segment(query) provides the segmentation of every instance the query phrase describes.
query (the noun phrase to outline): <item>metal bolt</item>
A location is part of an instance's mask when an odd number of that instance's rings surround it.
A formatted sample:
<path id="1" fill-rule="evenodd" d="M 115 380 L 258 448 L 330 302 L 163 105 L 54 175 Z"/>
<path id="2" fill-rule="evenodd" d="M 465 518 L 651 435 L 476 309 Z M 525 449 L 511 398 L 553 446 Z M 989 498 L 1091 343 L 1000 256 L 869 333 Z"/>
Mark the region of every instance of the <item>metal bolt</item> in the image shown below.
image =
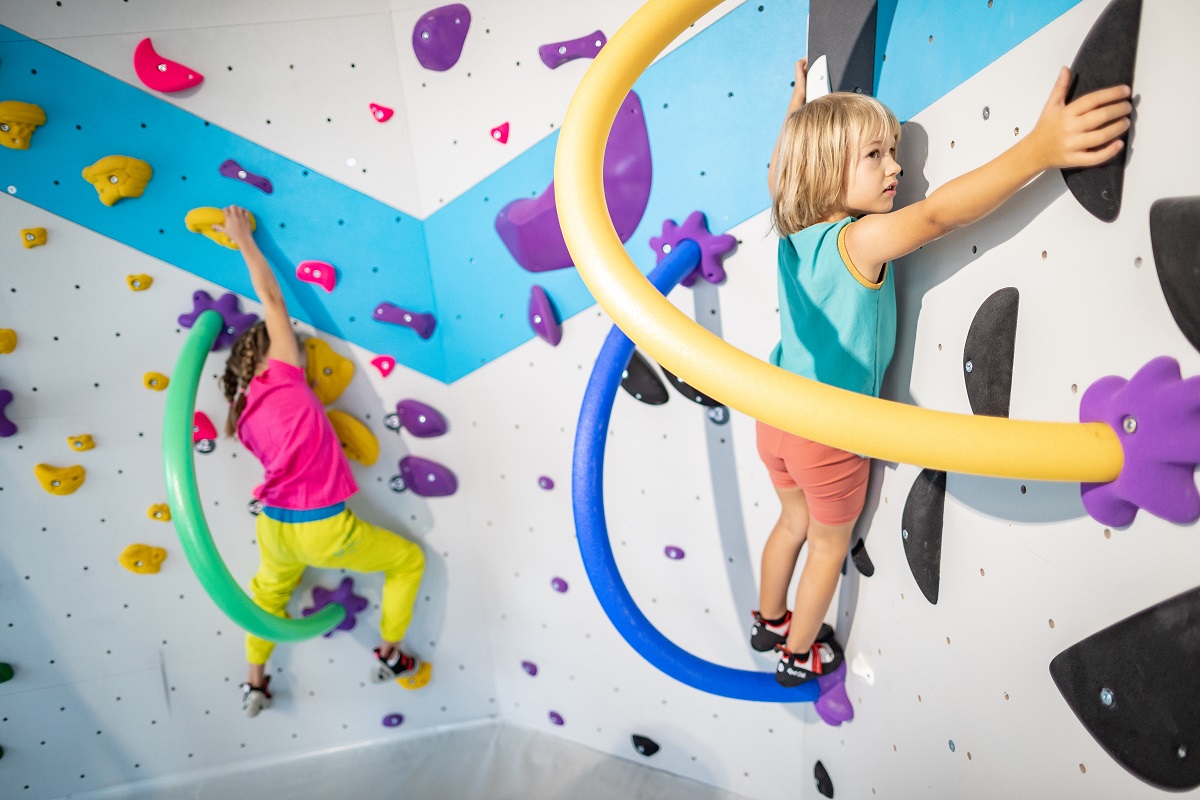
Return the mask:
<path id="1" fill-rule="evenodd" d="M 157 66 L 157 71 L 165 73 L 167 70 L 167 65 L 164 63 L 159 63 Z"/>
<path id="2" fill-rule="evenodd" d="M 664 244 L 661 251 L 665 254 L 668 254 L 672 252 L 672 245 L 668 244 Z"/>
<path id="3" fill-rule="evenodd" d="M 559 55 L 565 55 L 568 49 L 564 46 L 559 46 L 558 51 Z"/>
<path id="4" fill-rule="evenodd" d="M 28 241 L 32 241 L 36 238 L 34 234 L 30 233 L 25 234 L 25 239 Z"/>
<path id="5" fill-rule="evenodd" d="M 1106 687 L 1101 689 L 1100 696 L 1100 700 L 1102 704 L 1108 707 L 1112 706 L 1115 698 L 1112 690 Z"/>
<path id="6" fill-rule="evenodd" d="M 323 370 L 323 374 L 327 376 L 331 376 L 332 374 L 332 368 L 330 367 L 325 367 Z"/>
<path id="7" fill-rule="evenodd" d="M 969 360 L 965 362 L 964 368 L 967 373 L 973 373 L 973 362 Z"/>
<path id="8" fill-rule="evenodd" d="M 248 176 L 247 175 L 246 171 L 242 170 L 237 171 L 237 175 L 240 179 L 244 179 Z"/>
<path id="9" fill-rule="evenodd" d="M 906 541 L 909 537 L 909 533 L 906 529 L 902 529 L 902 538 Z"/>
<path id="10" fill-rule="evenodd" d="M 533 320 L 534 324 L 539 324 L 543 321 L 541 315 L 534 315 Z"/>
<path id="11" fill-rule="evenodd" d="M 1129 434 L 1135 433 L 1137 429 L 1137 420 L 1132 416 L 1126 416 L 1121 423 L 1124 431 Z"/>
<path id="12" fill-rule="evenodd" d="M 955 744 L 953 740 L 949 740 L 949 748 L 951 752 L 955 752 L 955 748 L 956 750 Z"/>
<path id="13" fill-rule="evenodd" d="M 984 120 L 988 120 L 990 117 L 990 108 L 987 106 L 985 106 L 982 111 L 982 116 Z"/>
<path id="14" fill-rule="evenodd" d="M 1177 750 L 1177 757 L 1181 759 L 1185 758 L 1187 754 L 1187 750 L 1186 746 L 1181 745 Z"/>
<path id="15" fill-rule="evenodd" d="M 237 335 L 237 329 L 231 325 L 226 327 L 226 333 L 229 335 Z"/>
<path id="16" fill-rule="evenodd" d="M 117 176 L 113 175 L 109 177 L 109 182 L 114 185 L 119 183 L 119 179 Z"/>
<path id="17" fill-rule="evenodd" d="M 428 40 L 430 37 L 430 33 L 427 31 L 422 31 L 421 36 L 422 40 Z"/>

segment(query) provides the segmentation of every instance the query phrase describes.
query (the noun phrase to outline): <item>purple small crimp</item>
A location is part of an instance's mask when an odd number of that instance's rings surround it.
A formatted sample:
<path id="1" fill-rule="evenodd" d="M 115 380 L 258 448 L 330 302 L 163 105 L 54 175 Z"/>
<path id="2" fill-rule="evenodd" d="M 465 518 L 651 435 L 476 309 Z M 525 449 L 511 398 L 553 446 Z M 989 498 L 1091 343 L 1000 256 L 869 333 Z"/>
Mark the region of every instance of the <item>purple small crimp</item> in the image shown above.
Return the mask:
<path id="1" fill-rule="evenodd" d="M 575 39 L 546 44 L 539 46 L 538 50 L 540 58 L 547 67 L 554 69 L 570 61 L 581 58 L 593 58 L 606 43 L 607 39 L 602 31 L 597 30 L 592 33 Z"/>
<path id="2" fill-rule="evenodd" d="M 548 491 L 554 489 L 555 483 L 551 477 L 542 475 L 538 479 L 538 486 L 544 490 Z"/>
<path id="3" fill-rule="evenodd" d="M 567 582 L 560 577 L 554 577 L 551 582 L 551 586 L 554 591 L 559 593 L 563 593 L 567 592 L 569 587 Z"/>
<path id="4" fill-rule="evenodd" d="M 391 728 L 400 726 L 403 723 L 404 719 L 403 715 L 398 713 L 392 713 L 394 714 L 389 714 L 383 717 L 381 721 L 383 726 Z"/>
<path id="5" fill-rule="evenodd" d="M 548 717 L 551 723 L 557 726 L 562 726 L 565 722 L 564 718 L 556 711 L 551 711 L 548 713 Z"/>
<path id="6" fill-rule="evenodd" d="M 306 617 L 317 612 L 331 603 L 341 604 L 346 610 L 346 615 L 342 622 L 334 629 L 325 633 L 324 637 L 328 638 L 337 630 L 352 630 L 356 624 L 356 615 L 367 608 L 368 604 L 367 598 L 353 594 L 353 578 L 345 577 L 334 590 L 329 590 L 319 586 L 313 587 L 313 606 L 301 609 L 302 616 Z"/>
<path id="7" fill-rule="evenodd" d="M 452 495 L 457 491 L 458 483 L 455 474 L 448 468 L 431 460 L 409 455 L 400 460 L 399 467 L 402 478 L 408 488 L 418 495 L 425 497 L 435 497 Z"/>
<path id="8" fill-rule="evenodd" d="M 1149 361 L 1129 380 L 1113 375 L 1099 379 L 1084 392 L 1079 411 L 1080 422 L 1104 422 L 1114 430 L 1123 449 L 1124 461 L 1120 475 L 1110 483 L 1082 483 L 1081 490 L 1083 505 L 1091 517 L 1102 524 L 1121 528 L 1133 522 L 1139 508 L 1168 521 L 1184 525 L 1200 518 L 1200 497 L 1193 473 L 1200 460 L 1200 375 L 1183 380 L 1178 362 L 1167 355 Z"/>
<path id="9" fill-rule="evenodd" d="M 14 397 L 13 393 L 8 390 L 0 390 L 0 438 L 10 437 L 16 434 L 18 430 L 17 425 L 7 418 L 5 411 L 7 405 L 13 401 Z"/>
<path id="10" fill-rule="evenodd" d="M 467 6 L 460 4 L 452 4 L 433 9 L 420 17 L 413 28 L 412 43 L 416 58 L 424 68 L 434 71 L 446 71 L 455 65 L 460 57 L 471 22 L 471 16 Z"/>
<path id="11" fill-rule="evenodd" d="M 270 195 L 273 191 L 272 182 L 267 178 L 248 171 L 232 159 L 227 159 L 218 168 L 219 174 L 225 177 L 241 181 L 258 189 Z"/>
<path id="12" fill-rule="evenodd" d="M 661 261 L 677 245 L 684 240 L 690 239 L 696 242 L 701 250 L 701 259 L 699 267 L 691 272 L 681 281 L 681 285 L 690 288 L 700 276 L 712 284 L 722 284 L 727 278 L 722 262 L 724 258 L 737 248 L 737 238 L 731 234 L 715 235 L 709 232 L 705 214 L 700 211 L 694 211 L 686 219 L 682 226 L 678 226 L 671 218 L 663 221 L 662 235 L 650 238 L 650 247 L 657 252 L 657 261 Z"/>
<path id="13" fill-rule="evenodd" d="M 193 311 L 178 316 L 178 323 L 181 327 L 190 329 L 204 310 L 214 310 L 221 315 L 223 322 L 222 330 L 215 340 L 212 350 L 216 351 L 231 345 L 259 319 L 256 314 L 243 314 L 240 310 L 238 296 L 228 292 L 215 301 L 205 290 L 199 290 L 192 295 Z"/>
<path id="14" fill-rule="evenodd" d="M 535 333 L 552 346 L 556 346 L 562 341 L 562 327 L 559 321 L 557 313 L 550 299 L 542 286 L 534 285 L 531 290 L 528 308 L 528 318 L 531 326 Z"/>
<path id="15" fill-rule="evenodd" d="M 685 556 L 685 552 L 681 548 L 674 546 L 666 546 L 664 550 L 666 557 L 672 560 L 682 560 Z"/>
<path id="16" fill-rule="evenodd" d="M 400 427 L 406 429 L 414 436 L 420 438 L 428 438 L 440 436 L 446 433 L 448 429 L 448 423 L 444 416 L 431 406 L 413 399 L 401 399 L 396 406 L 397 421 Z"/>
<path id="17" fill-rule="evenodd" d="M 436 324 L 436 320 L 433 314 L 413 312 L 399 307 L 387 302 L 382 302 L 374 309 L 373 316 L 377 321 L 403 326 L 412 329 L 421 339 L 428 339 L 433 334 Z"/>
<path id="18" fill-rule="evenodd" d="M 854 718 L 854 711 L 845 689 L 846 666 L 844 662 L 830 674 L 818 676 L 819 697 L 814 703 L 814 709 L 825 723 L 832 726 L 837 726 Z"/>
<path id="19" fill-rule="evenodd" d="M 526 660 L 521 662 L 522 669 L 530 676 L 536 676 L 538 673 L 538 666 L 533 662 Z"/>

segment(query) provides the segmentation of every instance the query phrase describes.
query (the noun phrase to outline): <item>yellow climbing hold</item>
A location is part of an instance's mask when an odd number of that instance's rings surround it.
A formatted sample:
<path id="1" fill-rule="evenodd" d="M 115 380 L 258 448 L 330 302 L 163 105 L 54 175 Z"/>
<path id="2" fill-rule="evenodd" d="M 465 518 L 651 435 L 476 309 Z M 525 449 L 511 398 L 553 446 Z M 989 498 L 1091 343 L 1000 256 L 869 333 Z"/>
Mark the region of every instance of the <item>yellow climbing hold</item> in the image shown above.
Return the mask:
<path id="1" fill-rule="evenodd" d="M 327 414 L 346 456 L 366 466 L 371 466 L 377 461 L 379 454 L 379 443 L 374 434 L 362 423 L 351 415 L 331 408 Z"/>
<path id="2" fill-rule="evenodd" d="M 21 230 L 22 245 L 27 249 L 43 245 L 47 243 L 47 232 L 45 228 L 41 227 L 25 229 Z"/>
<path id="3" fill-rule="evenodd" d="M 143 377 L 143 385 L 147 388 L 156 391 L 162 391 L 166 389 L 169 382 L 168 376 L 158 372 L 147 372 Z"/>
<path id="4" fill-rule="evenodd" d="M 118 155 L 113 155 L 102 158 L 82 171 L 83 178 L 93 185 L 98 192 L 100 201 L 107 206 L 112 206 L 122 198 L 136 198 L 142 195 L 153 174 L 152 169 L 148 163 L 133 157 Z"/>
<path id="5" fill-rule="evenodd" d="M 324 341 L 315 337 L 310 337 L 304 342 L 307 354 L 306 373 L 307 381 L 323 404 L 327 405 L 335 401 L 343 392 L 352 380 L 355 369 L 353 361 L 338 354 Z"/>
<path id="6" fill-rule="evenodd" d="M 237 250 L 237 245 L 222 230 L 215 230 L 213 226 L 224 226 L 224 215 L 222 209 L 213 207 L 199 207 L 189 211 L 185 218 L 185 225 L 189 231 L 200 233 L 226 248 Z M 249 218 L 251 230 L 256 230 L 256 223 L 254 215 L 250 213 Z"/>
<path id="7" fill-rule="evenodd" d="M 86 472 L 82 466 L 77 465 L 59 468 L 46 464 L 39 464 L 34 467 L 34 474 L 44 490 L 51 494 L 62 496 L 71 494 L 79 488 L 85 480 Z"/>
<path id="8" fill-rule="evenodd" d="M 18 341 L 17 333 L 11 329 L 0 329 L 0 354 L 7 354 L 13 352 L 16 348 Z"/>
<path id="9" fill-rule="evenodd" d="M 67 441 L 73 451 L 85 451 L 93 449 L 95 445 L 93 438 L 90 434 L 81 434 L 76 436 L 68 437 Z"/>
<path id="10" fill-rule="evenodd" d="M 11 149 L 25 150 L 30 148 L 32 135 L 37 127 L 46 124 L 46 115 L 42 108 L 33 104 L 10 100 L 0 102 L 0 144 Z"/>
<path id="11" fill-rule="evenodd" d="M 414 675 L 397 678 L 396 681 L 402 688 L 413 690 L 422 688 L 428 684 L 431 678 L 432 666 L 430 662 L 423 662 Z"/>
<path id="12" fill-rule="evenodd" d="M 171 514 L 168 504 L 164 503 L 150 505 L 147 511 L 147 515 L 150 519 L 158 521 L 167 522 L 171 521 Z"/>
<path id="13" fill-rule="evenodd" d="M 139 574 L 153 574 L 159 572 L 162 563 L 165 559 L 167 554 L 165 549 L 139 543 L 127 545 L 118 558 L 119 563 L 129 571 Z"/>
<path id="14" fill-rule="evenodd" d="M 145 274 L 127 275 L 127 283 L 130 289 L 134 291 L 143 291 L 149 288 L 153 282 L 153 278 L 149 275 Z"/>

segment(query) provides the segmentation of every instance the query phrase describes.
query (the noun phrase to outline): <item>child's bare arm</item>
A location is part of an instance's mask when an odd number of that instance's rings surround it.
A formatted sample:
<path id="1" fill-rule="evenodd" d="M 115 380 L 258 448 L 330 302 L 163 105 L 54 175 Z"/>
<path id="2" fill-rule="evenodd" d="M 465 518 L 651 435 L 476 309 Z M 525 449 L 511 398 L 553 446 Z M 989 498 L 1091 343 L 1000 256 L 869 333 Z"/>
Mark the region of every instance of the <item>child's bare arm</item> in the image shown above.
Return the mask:
<path id="1" fill-rule="evenodd" d="M 785 121 L 792 114 L 802 108 L 806 101 L 806 79 L 808 67 L 807 58 L 802 58 L 795 64 L 795 79 L 793 91 L 785 117 Z M 768 185 L 770 196 L 774 199 L 775 185 L 775 166 L 777 162 L 779 153 L 779 138 L 777 140 L 768 169 Z"/>
<path id="2" fill-rule="evenodd" d="M 1064 66 L 1034 129 L 1022 140 L 990 162 L 942 186 L 925 199 L 894 212 L 866 216 L 846 230 L 847 253 L 855 264 L 876 266 L 905 255 L 950 232 L 978 220 L 991 213 L 1029 181 L 1049 168 L 1098 166 L 1116 156 L 1125 144 L 1119 137 L 1130 128 L 1130 87 L 1118 86 L 1097 91 L 1065 104 L 1071 74 Z"/>
<path id="3" fill-rule="evenodd" d="M 230 206 L 223 209 L 225 220 L 223 230 L 237 245 L 246 263 L 254 289 L 264 308 L 265 321 L 270 342 L 267 357 L 297 366 L 302 364 L 299 350 L 279 283 L 271 268 L 254 239 L 250 228 L 248 211 L 238 206 Z"/>

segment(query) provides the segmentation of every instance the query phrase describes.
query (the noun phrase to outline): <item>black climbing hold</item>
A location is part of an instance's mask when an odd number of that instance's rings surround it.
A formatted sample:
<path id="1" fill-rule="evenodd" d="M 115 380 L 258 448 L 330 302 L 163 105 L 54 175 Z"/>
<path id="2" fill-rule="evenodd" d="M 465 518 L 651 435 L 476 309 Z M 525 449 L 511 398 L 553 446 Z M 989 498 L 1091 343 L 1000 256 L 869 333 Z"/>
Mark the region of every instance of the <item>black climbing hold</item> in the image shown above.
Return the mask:
<path id="1" fill-rule="evenodd" d="M 1150 228 L 1152 248 L 1161 287 L 1169 309 L 1182 333 L 1195 348 L 1200 350 L 1200 196 L 1159 199 L 1152 204 L 1150 211 Z"/>
<path id="2" fill-rule="evenodd" d="M 834 798 L 834 788 L 830 777 L 826 769 L 820 760 L 815 763 L 814 770 L 814 779 L 817 790 L 823 796 L 827 798 Z"/>
<path id="3" fill-rule="evenodd" d="M 694 402 L 711 408 L 716 407 L 723 406 L 724 404 L 701 392 L 688 384 L 665 368 L 659 365 L 668 378 L 667 382 L 681 393 L 685 397 Z"/>
<path id="4" fill-rule="evenodd" d="M 1083 41 L 1071 66 L 1072 81 L 1066 103 L 1096 90 L 1122 84 L 1132 86 L 1140 23 L 1142 0 L 1112 0 L 1100 15 Z M 1083 208 L 1102 221 L 1111 222 L 1118 217 L 1122 201 L 1123 183 L 1128 147 L 1124 147 L 1114 159 L 1096 167 L 1063 169 L 1062 173 L 1068 188 Z"/>
<path id="5" fill-rule="evenodd" d="M 665 386 L 659 378 L 650 362 L 635 349 L 632 354 L 624 372 L 621 384 L 622 388 L 638 400 L 651 405 L 660 405 L 666 403 L 669 399 L 669 394 Z"/>
<path id="6" fill-rule="evenodd" d="M 810 56 L 810 65 L 818 56 L 825 55 L 831 91 L 857 92 L 872 95 L 874 91 L 875 59 L 875 44 L 877 36 L 877 0 L 812 0 L 809 7 L 807 52 Z"/>
<path id="7" fill-rule="evenodd" d="M 937 604 L 940 584 L 940 563 L 946 483 L 946 472 L 929 469 L 924 469 L 918 476 L 910 490 L 902 515 L 902 533 L 903 545 L 910 570 L 919 588 L 928 601 L 933 604 Z"/>
<path id="8" fill-rule="evenodd" d="M 1001 417 L 1009 417 L 1019 300 L 1019 293 L 1016 288 L 1010 287 L 997 291 L 985 300 L 976 313 L 968 332 L 964 348 L 963 365 L 966 390 L 974 414 Z"/>
<path id="9" fill-rule="evenodd" d="M 859 572 L 866 577 L 872 577 L 876 569 L 865 548 L 865 539 L 860 538 L 851 550 L 851 556 L 854 563 Z"/>
<path id="10" fill-rule="evenodd" d="M 13 667 L 7 663 L 0 663 L 0 683 L 2 683 L 12 679 L 15 673 Z"/>
<path id="11" fill-rule="evenodd" d="M 1200 786 L 1200 702 L 1200 634 L 1200 586 L 1144 610 L 1086 638 L 1057 655 L 1050 664 L 1050 674 L 1070 708 L 1092 736 L 1122 767 L 1146 782 L 1166 790 L 1186 791 Z"/>
<path id="12" fill-rule="evenodd" d="M 632 738 L 633 744 L 638 753 L 648 757 L 653 755 L 660 750 L 660 746 L 650 738 L 633 733 Z"/>

